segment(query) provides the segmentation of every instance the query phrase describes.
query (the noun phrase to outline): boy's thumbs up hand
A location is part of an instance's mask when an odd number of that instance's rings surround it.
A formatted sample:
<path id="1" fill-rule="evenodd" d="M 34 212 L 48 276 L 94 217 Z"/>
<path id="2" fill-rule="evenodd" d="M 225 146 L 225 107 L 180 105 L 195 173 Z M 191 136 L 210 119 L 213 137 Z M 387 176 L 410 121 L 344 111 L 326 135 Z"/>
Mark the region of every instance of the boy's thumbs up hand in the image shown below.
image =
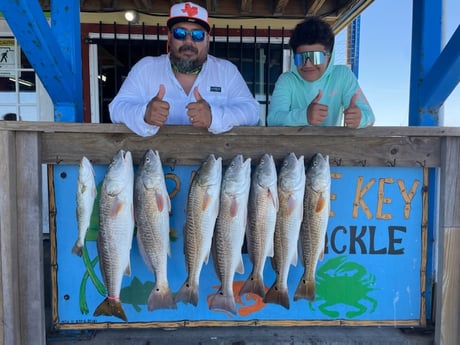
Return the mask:
<path id="1" fill-rule="evenodd" d="M 362 113 L 361 115 L 361 110 L 357 105 L 357 100 L 360 94 L 360 90 L 358 90 L 352 97 L 349 104 L 348 108 L 344 110 L 344 126 L 347 127 L 354 128 L 358 128 L 361 121 Z"/>
<path id="2" fill-rule="evenodd" d="M 320 88 L 317 95 L 312 101 L 307 108 L 306 114 L 307 116 L 307 120 L 308 124 L 313 125 L 319 125 L 324 122 L 325 118 L 327 117 L 328 111 L 328 106 L 323 104 L 319 103 L 323 95 L 322 91 Z"/>

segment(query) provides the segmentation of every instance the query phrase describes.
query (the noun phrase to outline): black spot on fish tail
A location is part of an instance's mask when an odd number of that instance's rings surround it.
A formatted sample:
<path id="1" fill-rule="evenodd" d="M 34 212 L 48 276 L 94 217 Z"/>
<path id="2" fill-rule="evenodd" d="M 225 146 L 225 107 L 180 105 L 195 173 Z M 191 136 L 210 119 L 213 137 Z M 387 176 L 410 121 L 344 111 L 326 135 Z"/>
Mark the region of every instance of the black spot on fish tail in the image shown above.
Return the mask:
<path id="1" fill-rule="evenodd" d="M 160 309 L 177 309 L 177 307 L 170 289 L 167 287 L 160 288 L 154 287 L 151 292 L 148 299 L 148 310 L 150 311 Z"/>
<path id="2" fill-rule="evenodd" d="M 198 287 L 194 285 L 189 283 L 189 280 L 187 280 L 176 294 L 174 298 L 175 303 L 176 302 L 190 303 L 197 307 L 198 301 Z"/>
<path id="3" fill-rule="evenodd" d="M 294 298 L 294 302 L 300 299 L 305 299 L 310 301 L 314 301 L 315 299 L 315 282 L 314 280 L 312 281 L 301 278 L 301 279 L 295 292 Z"/>
<path id="4" fill-rule="evenodd" d="M 240 297 L 241 296 L 246 293 L 253 293 L 258 295 L 263 298 L 265 297 L 265 286 L 263 281 L 263 277 L 259 274 L 251 274 L 245 282 L 239 292 Z"/>
<path id="5" fill-rule="evenodd" d="M 268 290 L 263 301 L 265 302 L 263 303 L 268 303 L 277 304 L 282 306 L 287 309 L 291 308 L 290 307 L 290 304 L 288 290 L 285 288 L 279 288 L 278 284 L 275 282 L 272 287 Z"/>
<path id="6" fill-rule="evenodd" d="M 209 298 L 209 309 L 212 310 L 222 310 L 227 311 L 235 315 L 236 315 L 236 306 L 235 302 L 234 297 L 233 295 L 227 295 L 225 294 L 221 291 L 218 292 Z"/>

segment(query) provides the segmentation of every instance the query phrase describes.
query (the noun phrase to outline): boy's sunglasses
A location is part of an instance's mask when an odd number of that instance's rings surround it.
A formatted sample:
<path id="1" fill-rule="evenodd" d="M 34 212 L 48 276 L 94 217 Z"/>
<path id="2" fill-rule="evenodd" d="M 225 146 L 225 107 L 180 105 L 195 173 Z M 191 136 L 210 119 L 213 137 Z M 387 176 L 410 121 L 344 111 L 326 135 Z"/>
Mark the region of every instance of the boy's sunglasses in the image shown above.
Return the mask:
<path id="1" fill-rule="evenodd" d="M 183 41 L 186 40 L 188 34 L 191 37 L 192 41 L 196 42 L 200 42 L 204 41 L 206 34 L 206 32 L 201 30 L 193 30 L 189 31 L 183 28 L 174 28 L 172 31 L 174 39 Z"/>
<path id="2" fill-rule="evenodd" d="M 303 66 L 306 62 L 308 58 L 313 65 L 317 65 L 325 63 L 326 59 L 326 58 L 329 54 L 322 51 L 305 51 L 307 52 L 303 52 L 294 54 L 294 62 L 297 67 Z"/>

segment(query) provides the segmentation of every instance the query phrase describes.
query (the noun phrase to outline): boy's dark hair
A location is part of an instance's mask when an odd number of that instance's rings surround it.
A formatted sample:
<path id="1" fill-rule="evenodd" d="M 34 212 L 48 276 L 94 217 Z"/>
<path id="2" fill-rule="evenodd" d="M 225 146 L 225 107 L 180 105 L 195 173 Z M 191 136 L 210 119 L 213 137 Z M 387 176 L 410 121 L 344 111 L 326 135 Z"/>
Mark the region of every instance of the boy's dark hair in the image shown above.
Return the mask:
<path id="1" fill-rule="evenodd" d="M 307 45 L 320 44 L 324 45 L 327 51 L 330 52 L 332 51 L 334 43 L 334 35 L 331 28 L 329 24 L 317 16 L 310 16 L 298 24 L 296 26 L 291 35 L 289 44 L 294 53 L 300 45 Z"/>

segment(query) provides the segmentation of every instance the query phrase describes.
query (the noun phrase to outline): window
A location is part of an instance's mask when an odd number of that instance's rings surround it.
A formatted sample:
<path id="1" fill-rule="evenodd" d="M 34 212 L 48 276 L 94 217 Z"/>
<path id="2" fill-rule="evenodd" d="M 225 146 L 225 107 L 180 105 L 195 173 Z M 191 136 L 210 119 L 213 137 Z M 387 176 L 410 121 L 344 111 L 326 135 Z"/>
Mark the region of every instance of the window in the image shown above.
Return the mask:
<path id="1" fill-rule="evenodd" d="M 2 100 L 0 104 L 0 116 L 3 118 L 5 114 L 16 114 L 17 119 L 28 120 L 37 120 L 37 94 L 35 73 L 27 58 L 20 48 L 15 38 L 11 37 L 0 37 L 0 92 Z"/>

